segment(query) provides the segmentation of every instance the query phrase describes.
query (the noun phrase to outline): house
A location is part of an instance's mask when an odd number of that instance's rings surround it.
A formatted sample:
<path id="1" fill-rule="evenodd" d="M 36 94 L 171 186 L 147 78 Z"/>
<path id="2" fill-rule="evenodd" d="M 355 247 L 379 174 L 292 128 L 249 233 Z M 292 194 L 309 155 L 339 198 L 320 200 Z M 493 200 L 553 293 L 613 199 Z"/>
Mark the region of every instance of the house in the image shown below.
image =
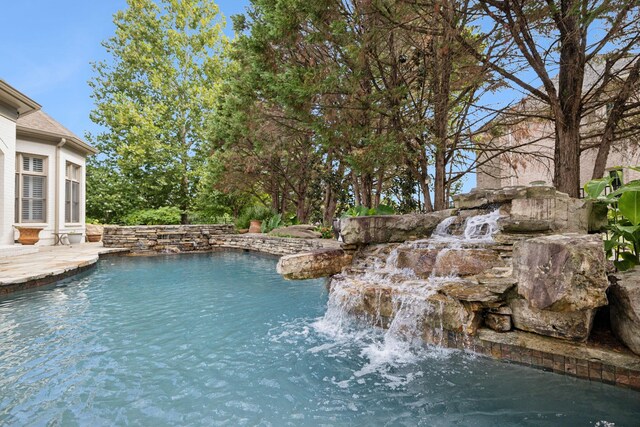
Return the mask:
<path id="1" fill-rule="evenodd" d="M 553 121 L 541 118 L 546 112 L 546 105 L 542 105 L 530 96 L 522 100 L 504 115 L 497 118 L 491 123 L 485 126 L 486 132 L 480 145 L 484 145 L 483 150 L 479 150 L 477 176 L 477 189 L 502 188 L 507 186 L 526 185 L 542 181 L 548 184 L 553 183 L 555 134 Z M 581 186 L 591 180 L 597 154 L 597 147 L 588 148 L 588 144 L 595 145 L 608 117 L 607 111 L 610 105 L 600 102 L 583 117 L 581 136 L 586 149 L 581 152 L 580 181 Z M 616 178 L 621 177 L 623 182 L 640 179 L 640 173 L 627 167 L 640 165 L 640 139 L 637 136 L 616 141 L 612 146 L 607 161 L 605 174 Z M 604 64 L 598 62 L 588 68 L 584 80 L 584 92 L 587 93 L 601 80 Z M 632 62 L 622 62 L 621 69 L 626 69 Z M 640 96 L 636 95 L 633 99 L 634 104 L 640 103 Z"/>
<path id="2" fill-rule="evenodd" d="M 16 227 L 21 226 L 41 228 L 39 245 L 52 245 L 56 242 L 55 233 L 85 233 L 85 165 L 87 156 L 98 153 L 95 149 L 45 113 L 40 105 L 2 80 L 0 81 L 0 245 L 12 245 L 18 236 Z"/>

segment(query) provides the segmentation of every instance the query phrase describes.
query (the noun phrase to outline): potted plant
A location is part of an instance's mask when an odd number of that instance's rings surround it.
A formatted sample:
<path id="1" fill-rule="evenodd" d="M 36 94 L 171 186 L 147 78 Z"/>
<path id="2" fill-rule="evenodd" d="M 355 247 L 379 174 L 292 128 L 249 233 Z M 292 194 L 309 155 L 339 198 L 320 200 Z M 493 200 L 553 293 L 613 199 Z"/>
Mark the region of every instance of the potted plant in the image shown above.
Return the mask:
<path id="1" fill-rule="evenodd" d="M 19 226 L 14 227 L 19 231 L 20 235 L 17 241 L 23 245 L 35 245 L 39 240 L 39 232 L 43 230 L 43 227 L 35 227 Z"/>
<path id="2" fill-rule="evenodd" d="M 86 230 L 85 228 L 87 240 L 90 242 L 100 242 L 102 238 L 103 232 L 103 228 L 101 225 L 95 224 L 91 224 L 87 223 L 86 226 Z"/>
<path id="3" fill-rule="evenodd" d="M 260 220 L 250 220 L 249 234 L 250 233 L 261 233 L 262 223 L 262 221 Z"/>

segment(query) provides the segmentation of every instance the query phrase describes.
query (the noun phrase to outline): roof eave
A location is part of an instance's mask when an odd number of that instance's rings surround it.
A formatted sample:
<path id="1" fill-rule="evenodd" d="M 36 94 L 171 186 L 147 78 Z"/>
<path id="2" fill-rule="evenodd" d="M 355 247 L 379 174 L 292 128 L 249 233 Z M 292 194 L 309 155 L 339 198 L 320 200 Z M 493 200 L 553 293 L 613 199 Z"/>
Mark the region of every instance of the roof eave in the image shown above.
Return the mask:
<path id="1" fill-rule="evenodd" d="M 98 150 L 94 147 L 74 136 L 54 133 L 45 131 L 32 129 L 17 124 L 16 129 L 17 135 L 29 137 L 33 137 L 53 141 L 51 142 L 56 142 L 63 138 L 71 145 L 75 148 L 89 155 L 97 154 Z"/>
<path id="2" fill-rule="evenodd" d="M 41 109 L 41 105 L 8 84 L 4 80 L 0 80 L 0 98 L 12 106 L 15 107 L 19 115 L 24 115 L 37 110 Z"/>

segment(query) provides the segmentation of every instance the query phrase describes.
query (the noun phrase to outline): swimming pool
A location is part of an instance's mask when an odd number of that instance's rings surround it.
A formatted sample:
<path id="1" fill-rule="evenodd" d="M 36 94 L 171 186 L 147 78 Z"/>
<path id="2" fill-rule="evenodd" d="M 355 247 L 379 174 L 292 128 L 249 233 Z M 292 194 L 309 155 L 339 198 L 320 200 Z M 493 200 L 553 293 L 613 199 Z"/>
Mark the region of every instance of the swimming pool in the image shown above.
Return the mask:
<path id="1" fill-rule="evenodd" d="M 425 348 L 418 350 L 384 342 L 380 331 L 360 324 L 338 334 L 323 316 L 328 301 L 324 281 L 286 282 L 275 273 L 275 259 L 241 252 L 143 258 L 114 258 L 101 261 L 95 270 L 46 289 L 26 292 L 0 300 L 0 425 L 262 425 L 267 426 L 370 425 L 481 426 L 536 425 L 637 425 L 640 414 L 640 393 L 450 351 Z"/>

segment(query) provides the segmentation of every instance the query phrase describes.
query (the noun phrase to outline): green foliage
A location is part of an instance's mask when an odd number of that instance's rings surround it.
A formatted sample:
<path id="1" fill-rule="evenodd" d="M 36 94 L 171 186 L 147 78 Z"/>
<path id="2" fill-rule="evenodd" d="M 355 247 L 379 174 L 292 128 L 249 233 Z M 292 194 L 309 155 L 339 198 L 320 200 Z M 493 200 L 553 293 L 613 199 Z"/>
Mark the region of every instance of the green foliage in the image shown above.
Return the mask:
<path id="1" fill-rule="evenodd" d="M 344 213 L 342 217 L 356 217 L 363 216 L 386 215 L 394 215 L 395 213 L 393 207 L 386 205 L 381 204 L 376 208 L 369 208 L 361 205 L 350 208 Z"/>
<path id="2" fill-rule="evenodd" d="M 283 223 L 283 219 L 281 214 L 276 214 L 264 220 L 261 225 L 261 233 L 268 233 L 273 230 L 284 225 Z"/>
<path id="3" fill-rule="evenodd" d="M 162 208 L 154 209 L 140 210 L 132 212 L 124 217 L 124 223 L 127 225 L 169 225 L 180 224 L 181 220 L 181 212 L 179 208 L 175 207 L 160 207 Z"/>
<path id="4" fill-rule="evenodd" d="M 636 180 L 623 185 L 615 191 L 607 195 L 602 194 L 606 187 L 612 184 L 614 177 L 591 180 L 584 188 L 587 196 L 596 201 L 607 204 L 609 208 L 608 218 L 609 222 L 607 237 L 604 244 L 608 257 L 613 258 L 616 269 L 623 271 L 640 264 L 640 181 Z"/>
<path id="5" fill-rule="evenodd" d="M 236 220 L 236 227 L 239 229 L 244 229 L 249 228 L 249 224 L 251 220 L 259 220 L 263 221 L 271 217 L 275 214 L 271 209 L 261 205 L 252 205 L 246 208 Z"/>
<path id="6" fill-rule="evenodd" d="M 321 238 L 326 239 L 333 239 L 334 237 L 333 228 L 330 226 L 319 226 L 317 227 L 316 227 L 315 231 L 320 233 L 321 234 Z"/>
<path id="7" fill-rule="evenodd" d="M 104 162 L 97 162 L 95 157 L 91 157 L 87 163 L 86 168 L 86 190 L 87 194 L 86 209 L 86 216 L 94 219 L 103 224 L 114 224 L 122 222 L 125 215 L 137 208 L 144 206 L 143 200 L 139 196 L 134 187 L 127 182 L 126 178 L 116 172 L 115 169 L 109 166 Z"/>
<path id="8" fill-rule="evenodd" d="M 94 186 L 113 187 L 120 191 L 90 192 L 92 216 L 120 220 L 126 213 L 136 209 L 177 206 L 184 212 L 189 211 L 201 174 L 199 170 L 206 156 L 203 152 L 203 143 L 206 137 L 207 122 L 212 113 L 217 94 L 227 41 L 222 31 L 222 21 L 215 3 L 211 0 L 127 0 L 127 8 L 114 14 L 115 35 L 102 44 L 110 55 L 109 60 L 93 63 L 94 77 L 90 82 L 95 107 L 90 118 L 104 129 L 100 134 L 88 136 L 100 151 L 98 165 L 111 180 L 100 183 L 97 176 L 88 181 Z"/>

